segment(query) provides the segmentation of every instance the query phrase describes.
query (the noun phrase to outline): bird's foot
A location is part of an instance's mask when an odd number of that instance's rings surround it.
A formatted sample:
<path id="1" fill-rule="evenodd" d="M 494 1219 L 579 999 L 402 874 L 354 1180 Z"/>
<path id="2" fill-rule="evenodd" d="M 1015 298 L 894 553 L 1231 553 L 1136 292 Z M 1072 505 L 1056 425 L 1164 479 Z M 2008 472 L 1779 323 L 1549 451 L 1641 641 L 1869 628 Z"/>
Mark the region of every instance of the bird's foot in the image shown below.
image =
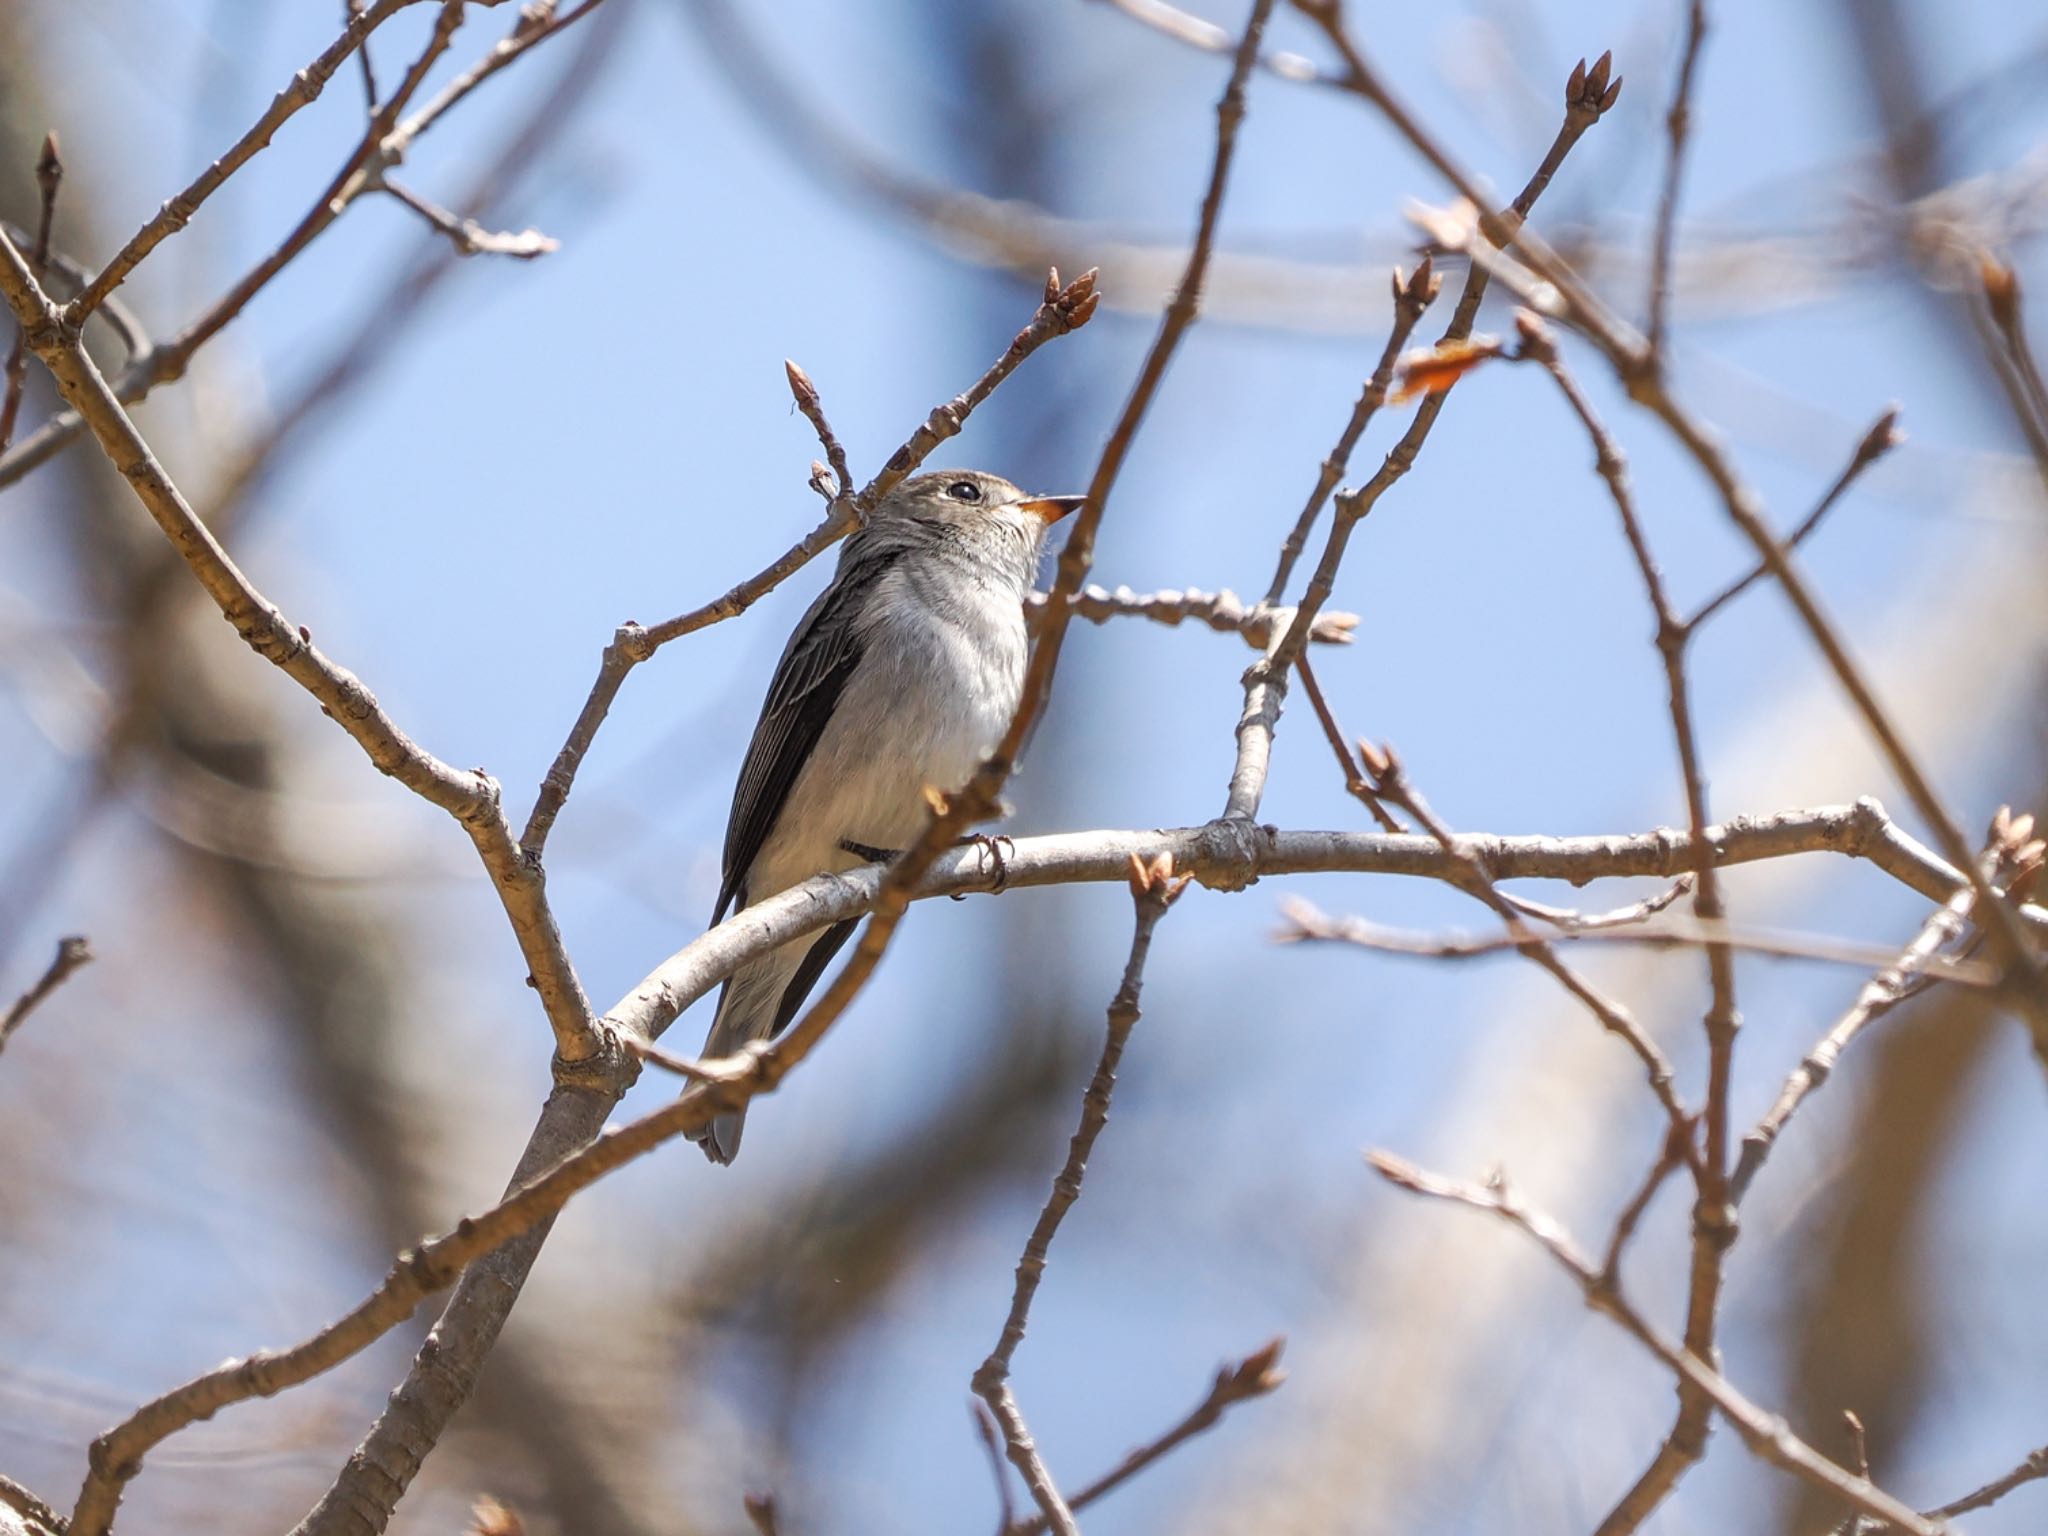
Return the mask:
<path id="1" fill-rule="evenodd" d="M 991 893 L 1001 893 L 1008 885 L 1008 861 L 1001 845 L 1008 845 L 1010 852 L 1014 854 L 1014 839 L 1004 834 L 973 833 L 964 835 L 957 846 L 975 846 L 983 853 L 985 862 L 993 863 L 993 882 L 990 888 Z M 954 900 L 964 899 L 964 893 L 954 893 Z"/>

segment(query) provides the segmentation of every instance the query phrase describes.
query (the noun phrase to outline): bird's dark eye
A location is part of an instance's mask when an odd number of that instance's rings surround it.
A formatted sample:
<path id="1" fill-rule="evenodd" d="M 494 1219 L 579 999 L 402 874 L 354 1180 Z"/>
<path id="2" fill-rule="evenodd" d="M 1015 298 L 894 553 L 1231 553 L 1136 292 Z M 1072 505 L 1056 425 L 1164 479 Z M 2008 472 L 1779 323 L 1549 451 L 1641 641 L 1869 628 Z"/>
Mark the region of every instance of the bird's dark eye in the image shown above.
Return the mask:
<path id="1" fill-rule="evenodd" d="M 981 489 L 975 482 L 968 480 L 958 480 L 947 486 L 947 494 L 955 499 L 971 503 L 981 501 Z"/>

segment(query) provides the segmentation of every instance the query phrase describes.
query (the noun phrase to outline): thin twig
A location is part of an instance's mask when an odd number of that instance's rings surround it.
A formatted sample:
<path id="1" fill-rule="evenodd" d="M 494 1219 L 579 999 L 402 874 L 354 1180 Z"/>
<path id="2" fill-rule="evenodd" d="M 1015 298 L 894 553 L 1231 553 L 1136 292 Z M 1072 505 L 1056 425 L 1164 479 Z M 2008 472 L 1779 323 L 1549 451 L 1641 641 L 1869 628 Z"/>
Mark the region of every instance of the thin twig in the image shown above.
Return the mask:
<path id="1" fill-rule="evenodd" d="M 1330 595 L 1353 529 L 1373 504 L 1351 492 L 1337 496 L 1333 525 L 1318 566 L 1300 603 L 1292 611 L 1286 628 L 1243 675 L 1243 701 L 1234 733 L 1236 748 L 1223 817 L 1247 822 L 1257 815 L 1269 774 L 1272 749 L 1292 665 L 1304 647 L 1307 634 Z M 1285 540 L 1264 607 L 1277 602 L 1321 506 L 1344 472 L 1352 449 L 1388 395 L 1394 368 L 1411 332 L 1440 291 L 1441 283 L 1426 258 L 1409 279 L 1396 270 L 1393 285 L 1394 317 L 1376 369 L 1360 395 L 1333 451 L 1323 460 L 1312 492 Z"/>
<path id="2" fill-rule="evenodd" d="M 1998 897 L 1975 866 L 1969 843 L 1830 620 L 1770 525 L 1762 500 L 1740 472 L 1718 434 L 1687 410 L 1671 392 L 1663 372 L 1649 364 L 1646 342 L 1591 296 L 1545 244 L 1524 232 L 1520 243 L 1535 272 L 1493 261 L 1488 245 L 1460 220 L 1428 216 L 1425 222 L 1448 244 L 1487 266 L 1534 310 L 1563 315 L 1601 350 L 1636 402 L 1657 415 L 1713 485 L 1729 517 L 1749 541 L 1791 601 L 1804 626 L 1918 812 L 1929 825 L 1944 856 L 1978 886 L 1979 910 L 1996 957 L 2015 982 L 2011 994 L 2030 1027 L 2037 1055 L 2048 1063 L 2048 987 L 2021 920 Z M 1396 122 L 1406 135 L 1411 126 Z"/>
<path id="3" fill-rule="evenodd" d="M 1621 1267 L 1626 1248 L 1655 1197 L 1671 1174 L 1686 1166 L 1691 1145 L 1690 1134 L 1676 1127 L 1669 1127 L 1660 1147 L 1659 1155 L 1640 1186 L 1618 1215 L 1610 1236 L 1600 1272 L 1604 1283 L 1611 1287 L 1619 1287 Z"/>
<path id="4" fill-rule="evenodd" d="M 315 101 L 340 66 L 365 43 L 371 33 L 400 11 L 424 0 L 376 0 L 365 9 L 353 13 L 336 41 L 293 77 L 251 128 L 180 193 L 168 200 L 126 243 L 64 311 L 63 323 L 75 332 L 85 319 L 164 239 L 184 228 L 198 209 L 224 183 L 270 143 L 276 132 L 298 111 Z"/>
<path id="5" fill-rule="evenodd" d="M 387 176 L 380 176 L 374 186 L 419 214 L 432 229 L 446 237 L 459 255 L 498 254 L 521 260 L 531 260 L 559 249 L 559 241 L 531 227 L 519 232 L 490 230 L 471 218 L 461 217 L 423 197 L 405 185 Z"/>
<path id="6" fill-rule="evenodd" d="M 1055 579 L 1026 674 L 1019 707 L 994 755 L 978 770 L 971 789 L 979 799 L 994 804 L 1048 700 L 1073 612 L 1069 600 L 1083 588 L 1092 567 L 1095 541 L 1110 496 L 1138 431 L 1184 334 L 1196 319 L 1212 257 L 1221 209 L 1234 158 L 1238 133 L 1245 115 L 1246 82 L 1258 53 L 1275 0 L 1254 0 L 1217 108 L 1215 148 L 1187 262 L 1137 377 L 1099 457 L 1084 502 L 1058 560 Z"/>
<path id="7" fill-rule="evenodd" d="M 1083 1099 L 1081 1116 L 1064 1161 L 1018 1261 L 1010 1306 L 996 1346 L 973 1375 L 973 1387 L 1001 1426 L 1010 1460 L 1017 1466 L 1051 1530 L 1062 1536 L 1079 1536 L 1070 1508 L 1059 1492 L 1032 1441 L 1008 1381 L 1015 1352 L 1025 1336 L 1031 1306 L 1047 1265 L 1050 1246 L 1065 1216 L 1079 1198 L 1089 1156 L 1107 1120 L 1120 1059 L 1138 1017 L 1143 974 L 1155 928 L 1189 880 L 1185 875 L 1175 879 L 1172 858 L 1165 854 L 1150 862 L 1130 857 L 1130 882 L 1135 912 L 1134 932 L 1121 984 L 1108 1009 L 1105 1044 Z"/>
<path id="8" fill-rule="evenodd" d="M 970 1399 L 968 1405 L 970 1418 L 987 1457 L 998 1500 L 997 1536 L 1004 1536 L 1016 1523 L 1016 1510 L 1002 1444 L 1000 1428 L 985 1404 L 975 1399 Z"/>
<path id="9" fill-rule="evenodd" d="M 1965 886 L 1930 916 L 1911 942 L 1863 986 L 1852 1004 L 1790 1074 L 1769 1111 L 1743 1139 L 1739 1159 L 1731 1181 L 1731 1197 L 1740 1202 L 1767 1158 L 1784 1128 L 1808 1097 L 1826 1083 L 1841 1055 L 1866 1026 L 1887 1013 L 1907 995 L 1910 982 L 1929 971 L 1943 947 L 1962 932 L 1977 898 L 1974 890 Z"/>
<path id="10" fill-rule="evenodd" d="M 585 0 L 565 11 L 559 11 L 556 0 L 534 0 L 521 7 L 515 27 L 474 64 L 448 82 L 424 107 L 394 127 L 379 141 L 374 165 L 384 169 L 403 160 L 414 142 L 478 88 L 535 47 L 558 36 L 595 11 L 604 0 Z"/>
<path id="11" fill-rule="evenodd" d="M 448 47 L 465 11 L 464 0 L 440 0 L 441 7 L 427 44 L 394 91 L 373 112 L 364 133 L 343 164 L 284 239 L 201 314 L 168 339 L 133 356 L 113 385 L 113 393 L 122 404 L 136 404 L 162 385 L 182 377 L 199 350 L 242 313 L 257 295 L 368 191 L 378 190 L 378 178 L 402 157 L 410 142 L 478 85 L 538 43 L 558 34 L 600 2 L 591 0 L 554 19 L 551 6 L 528 6 L 510 37 L 500 42 L 483 61 L 452 81 L 421 113 L 400 123 L 399 118 Z M 60 413 L 0 458 L 0 488 L 24 477 L 73 442 L 87 426 L 76 409 Z M 93 307 L 107 301 L 118 262 L 130 268 L 184 222 L 180 199 L 173 199 L 65 310 L 67 321 L 93 286 L 106 285 Z M 262 121 L 180 198 L 202 189 L 201 200 L 220 185 L 213 172 L 233 157 L 238 167 L 269 141 Z M 272 106 L 294 98 L 304 81 L 322 87 L 345 58 L 344 38 L 295 79 Z M 362 17 L 363 33 L 396 10 L 424 0 L 378 0 Z"/>
<path id="12" fill-rule="evenodd" d="M 1814 507 L 1784 541 L 1787 552 L 1799 549 L 1854 481 L 1869 467 L 1904 439 L 1898 428 L 1899 407 L 1889 407 L 1860 441 L 1849 462 Z M 1708 618 L 1769 574 L 1768 564 L 1760 561 L 1747 572 L 1700 606 L 1684 623 L 1687 631 L 1696 631 Z"/>
<path id="13" fill-rule="evenodd" d="M 50 260 L 56 198 L 64 174 L 55 131 L 45 135 L 35 168 L 39 197 L 39 216 L 30 259 L 31 270 L 39 281 L 43 279 Z M 4 398 L 0 398 L 0 455 L 4 455 L 13 435 L 26 384 L 27 345 L 25 331 L 18 327 L 4 367 Z"/>
<path id="14" fill-rule="evenodd" d="M 1352 750 L 1321 688 L 1308 656 L 1305 652 L 1297 661 L 1296 668 L 1315 714 L 1344 774 L 1346 792 L 1359 800 L 1380 827 L 1389 833 L 1401 833 L 1404 829 L 1369 783 Z"/>
<path id="15" fill-rule="evenodd" d="M 59 941 L 53 959 L 40 978 L 15 1001 L 0 1018 L 0 1051 L 4 1049 L 14 1033 L 40 1005 L 77 971 L 94 958 L 87 939 L 82 936 L 68 936 Z"/>
<path id="16" fill-rule="evenodd" d="M 1351 454 L 1379 408 L 1387 401 L 1395 366 L 1414 327 L 1439 290 L 1442 278 L 1435 276 L 1430 258 L 1425 257 L 1411 279 L 1397 267 L 1392 274 L 1393 322 L 1380 357 L 1354 405 L 1351 415 L 1332 450 L 1320 464 L 1318 477 L 1283 545 L 1262 605 L 1268 607 L 1281 603 L 1289 580 L 1320 510 L 1345 474 Z"/>
<path id="17" fill-rule="evenodd" d="M 1502 893 L 1518 913 L 1543 921 L 1572 935 L 1642 923 L 1665 910 L 1692 890 L 1695 878 L 1687 874 L 1678 877 L 1662 889 L 1637 901 L 1603 912 L 1585 913 Z"/>
<path id="18" fill-rule="evenodd" d="M 1558 956 L 1553 946 L 1524 923 L 1513 902 L 1494 887 L 1501 874 L 1473 856 L 1408 779 L 1405 768 L 1389 744 L 1376 747 L 1360 737 L 1358 749 L 1368 791 L 1379 800 L 1406 812 L 1450 860 L 1445 878 L 1499 915 L 1518 939 L 1517 950 L 1539 966 L 1585 1006 L 1603 1028 L 1619 1037 L 1640 1060 L 1648 1083 L 1674 1129 L 1691 1124 L 1691 1117 L 1675 1091 L 1675 1075 L 1668 1059 L 1627 1010 L 1589 984 Z M 1324 702 L 1317 711 L 1335 731 L 1335 721 Z M 1348 777 L 1353 773 L 1349 752 L 1339 752 Z M 1341 731 L 1335 739 L 1341 747 Z"/>
<path id="19" fill-rule="evenodd" d="M 1589 1307 L 1611 1318 L 1663 1363 L 1690 1392 L 1706 1397 L 1758 1457 L 1915 1536 L 1954 1536 L 1944 1519 L 1923 1517 L 1866 1479 L 1852 1475 L 1793 1434 L 1782 1419 L 1755 1404 L 1708 1363 L 1648 1322 L 1578 1247 L 1558 1222 L 1528 1205 L 1498 1173 L 1484 1186 L 1438 1177 L 1390 1153 L 1370 1152 L 1370 1165 L 1390 1183 L 1414 1193 L 1466 1205 L 1499 1217 L 1532 1239 L 1577 1282 Z"/>
<path id="20" fill-rule="evenodd" d="M 2048 1477 L 2048 1445 L 2034 1450 L 2017 1466 L 2002 1476 L 1951 1502 L 1929 1512 L 1930 1518 L 1943 1519 L 1972 1512 L 1992 1505 L 2016 1489 L 2034 1481 Z"/>
<path id="21" fill-rule="evenodd" d="M 1426 398 L 1409 427 L 1364 488 L 1337 496 L 1335 521 L 1316 572 L 1281 643 L 1244 675 L 1244 699 L 1235 733 L 1237 746 L 1224 816 L 1246 819 L 1254 818 L 1262 800 L 1274 737 L 1284 704 L 1290 669 L 1304 647 L 1307 630 L 1330 594 L 1353 528 L 1410 469 L 1448 399 L 1439 391 Z M 1582 59 L 1566 85 L 1564 118 L 1539 168 L 1517 196 L 1505 221 L 1494 220 L 1488 228 L 1503 242 L 1523 224 L 1571 149 L 1618 99 L 1620 79 L 1609 80 L 1610 59 L 1604 54 L 1589 73 Z M 1470 336 L 1490 279 L 1485 265 L 1475 260 L 1438 347 L 1456 345 Z M 1282 588 L 1296 558 L 1287 552 L 1303 543 L 1321 500 L 1321 479 L 1317 490 L 1284 544 L 1274 586 Z M 1429 303 L 1436 291 L 1425 264 L 1396 296 L 1397 327 L 1406 308 Z M 1335 0 L 1296 3 L 1348 49 Z M 1351 49 L 1346 90 L 1371 74 L 1363 60 Z M 1354 413 L 1353 422 L 1362 430 L 1373 393 L 1369 387 Z M 1340 446 L 1347 455 L 1355 436 L 1348 430 Z M 1326 460 L 1323 477 L 1334 483 Z"/>
<path id="22" fill-rule="evenodd" d="M 1704 0 L 1690 0 L 1685 41 L 1678 77 L 1666 119 L 1668 149 L 1653 236 L 1647 331 L 1649 357 L 1654 367 L 1660 364 L 1666 349 L 1674 238 L 1696 70 L 1708 24 Z"/>
<path id="23" fill-rule="evenodd" d="M 1287 610 L 1246 604 L 1229 588 L 1213 593 L 1193 588 L 1139 593 L 1124 585 L 1111 590 L 1092 583 L 1070 597 L 1069 604 L 1074 616 L 1098 624 L 1123 616 L 1137 617 L 1174 627 L 1190 618 L 1220 633 L 1239 635 L 1254 650 L 1265 651 L 1272 643 L 1276 629 L 1291 617 Z M 1359 621 L 1358 614 L 1327 610 L 1317 615 L 1308 635 L 1311 645 L 1349 645 Z M 1047 594 L 1033 592 L 1026 600 L 1026 619 L 1035 628 L 1042 622 L 1048 599 Z"/>
<path id="24" fill-rule="evenodd" d="M 1647 947 L 1697 949 L 1716 943 L 1746 952 L 1860 968 L 1891 963 L 1891 954 L 1880 946 L 1823 935 L 1746 929 L 1723 921 L 1711 924 L 1696 918 L 1671 920 L 1655 926 L 1623 925 L 1562 929 L 1552 942 L 1638 945 Z M 1281 906 L 1287 925 L 1274 936 L 1282 942 L 1337 942 L 1382 953 L 1451 961 L 1485 958 L 1516 952 L 1528 942 L 1526 933 L 1433 933 L 1389 927 L 1355 916 L 1331 917 L 1304 900 L 1290 899 Z M 1991 989 L 1999 979 L 1990 967 L 1965 961 L 1934 961 L 1918 973 L 1968 987 Z"/>
<path id="25" fill-rule="evenodd" d="M 1189 1439 L 1215 1426 L 1230 1407 L 1269 1394 L 1285 1382 L 1286 1372 L 1277 1365 L 1286 1341 L 1277 1337 L 1252 1354 L 1220 1367 L 1207 1393 L 1194 1409 L 1158 1437 L 1127 1454 L 1114 1468 L 1074 1493 L 1068 1507 L 1077 1511 L 1099 1500 Z M 1035 1536 L 1047 1529 L 1045 1517 L 1041 1515 L 1004 1525 L 1003 1536 Z"/>
<path id="26" fill-rule="evenodd" d="M 852 493 L 853 481 L 845 451 L 824 413 L 821 398 L 815 385 L 804 370 L 792 360 L 785 359 L 785 370 L 792 395 L 799 410 L 812 425 L 826 454 L 836 485 L 833 495 L 826 497 L 829 503 Z M 1048 300 L 1057 297 L 1057 283 L 1050 278 Z"/>
<path id="27" fill-rule="evenodd" d="M 377 105 L 378 90 L 368 37 L 364 36 L 356 50 L 363 86 L 366 111 L 374 113 Z M 364 0 L 344 0 L 344 13 L 345 21 L 352 24 L 364 12 Z"/>
<path id="28" fill-rule="evenodd" d="M 1736 997 L 1733 943 L 1715 935 L 1726 930 L 1726 910 L 1713 854 L 1705 842 L 1709 808 L 1687 669 L 1689 631 L 1678 617 L 1636 509 L 1626 459 L 1565 364 L 1546 325 L 1525 310 L 1517 316 L 1522 356 L 1538 362 L 1552 377 L 1594 448 L 1596 471 L 1608 488 L 1655 623 L 1655 643 L 1664 671 L 1671 732 L 1681 778 L 1696 879 L 1692 909 L 1705 939 L 1710 998 L 1703 1024 L 1708 1044 L 1708 1083 L 1702 1115 L 1704 1144 L 1694 1170 L 1697 1187 L 1684 1340 L 1687 1350 L 1702 1360 L 1714 1359 L 1725 1256 L 1737 1233 L 1729 1182 L 1729 1131 L 1734 1049 L 1740 1021 Z M 1622 1536 L 1637 1529 L 1704 1452 L 1713 1407 L 1707 1395 L 1681 1381 L 1677 1419 L 1652 1462 L 1597 1529 L 1596 1536 Z"/>

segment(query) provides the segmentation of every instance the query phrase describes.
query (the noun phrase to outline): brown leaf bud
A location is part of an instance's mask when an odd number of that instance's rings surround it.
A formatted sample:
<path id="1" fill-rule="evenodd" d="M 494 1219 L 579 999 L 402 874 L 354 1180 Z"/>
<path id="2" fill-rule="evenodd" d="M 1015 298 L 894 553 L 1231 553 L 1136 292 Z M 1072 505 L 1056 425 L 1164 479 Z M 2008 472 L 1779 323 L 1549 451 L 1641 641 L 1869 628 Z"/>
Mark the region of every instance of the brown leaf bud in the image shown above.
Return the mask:
<path id="1" fill-rule="evenodd" d="M 59 140 L 56 132 L 52 130 L 45 135 L 35 167 L 35 172 L 39 188 L 46 202 L 54 199 L 57 187 L 63 176 L 63 167 L 59 151 Z"/>
<path id="2" fill-rule="evenodd" d="M 785 359 L 785 367 L 788 383 L 794 397 L 800 406 L 815 405 L 819 399 L 818 392 L 805 371 L 792 360 Z"/>
<path id="3" fill-rule="evenodd" d="M 490 1495 L 480 1495 L 473 1506 L 469 1536 L 522 1536 L 526 1528 L 515 1510 Z"/>
<path id="4" fill-rule="evenodd" d="M 1043 294 L 1042 303 L 1051 304 L 1060 296 L 1061 286 L 1057 266 L 1049 266 Z"/>
<path id="5" fill-rule="evenodd" d="M 1980 282 L 1994 319 L 2002 329 L 2011 330 L 2016 326 L 2019 312 L 2020 290 L 2017 274 L 2012 266 L 2002 262 L 1988 249 L 1979 249 L 1978 256 Z"/>
<path id="6" fill-rule="evenodd" d="M 1433 257 L 1425 255 L 1407 286 L 1406 297 L 1411 302 L 1425 307 L 1434 300 L 1441 288 L 1442 281 L 1433 264 Z"/>
<path id="7" fill-rule="evenodd" d="M 1285 1346 L 1285 1336 L 1279 1336 L 1223 1372 L 1222 1384 L 1235 1395 L 1246 1396 L 1262 1395 L 1275 1389 L 1286 1380 L 1288 1374 L 1277 1365 Z"/>

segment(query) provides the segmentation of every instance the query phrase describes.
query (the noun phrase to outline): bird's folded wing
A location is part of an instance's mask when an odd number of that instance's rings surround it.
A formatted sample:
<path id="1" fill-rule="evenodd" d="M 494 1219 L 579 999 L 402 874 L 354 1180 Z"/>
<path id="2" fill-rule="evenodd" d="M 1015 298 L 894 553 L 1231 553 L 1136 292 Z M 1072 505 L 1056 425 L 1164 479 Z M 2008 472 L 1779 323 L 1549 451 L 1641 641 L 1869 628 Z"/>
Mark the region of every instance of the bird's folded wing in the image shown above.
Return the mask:
<path id="1" fill-rule="evenodd" d="M 743 903 L 746 874 L 770 835 L 798 777 L 818 743 L 861 656 L 863 637 L 860 619 L 875 588 L 900 556 L 900 549 L 879 549 L 867 554 L 850 548 L 835 578 L 801 619 L 780 660 L 745 758 L 728 823 L 721 886 L 712 922 L 720 921 L 737 895 Z"/>

